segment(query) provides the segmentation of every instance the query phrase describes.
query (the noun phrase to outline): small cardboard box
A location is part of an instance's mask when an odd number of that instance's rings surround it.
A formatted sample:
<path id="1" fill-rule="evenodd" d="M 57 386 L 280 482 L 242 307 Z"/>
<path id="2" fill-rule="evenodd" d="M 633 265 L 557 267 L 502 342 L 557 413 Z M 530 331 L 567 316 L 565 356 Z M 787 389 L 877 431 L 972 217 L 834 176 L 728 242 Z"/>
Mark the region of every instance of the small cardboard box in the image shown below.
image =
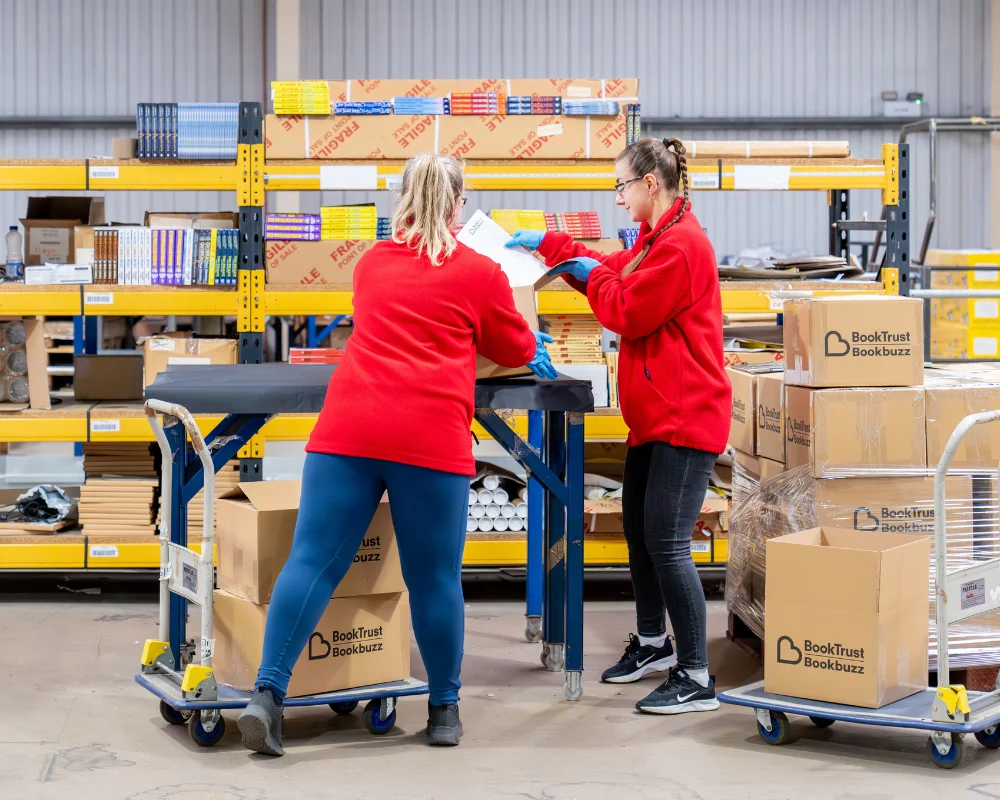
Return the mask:
<path id="1" fill-rule="evenodd" d="M 927 467 L 936 467 L 947 443 L 959 422 L 968 415 L 979 412 L 1000 409 L 1000 383 L 964 382 L 957 385 L 925 386 Z M 1000 425 L 994 423 L 974 426 L 961 441 L 951 464 L 951 468 L 974 468 L 994 471 L 1000 459 Z"/>
<path id="2" fill-rule="evenodd" d="M 756 376 L 742 367 L 730 367 L 726 369 L 732 386 L 731 428 L 728 443 L 743 453 L 756 453 Z"/>
<path id="3" fill-rule="evenodd" d="M 408 594 L 401 593 L 335 598 L 331 600 L 293 668 L 287 695 L 292 697 L 315 694 L 405 679 L 410 675 L 410 637 Z M 215 649 L 213 663 L 216 679 L 221 683 L 246 691 L 253 689 L 261 659 L 268 606 L 256 604 L 217 589 L 213 596 Z"/>
<path id="4" fill-rule="evenodd" d="M 218 587 L 235 596 L 260 604 L 269 603 L 278 576 L 291 550 L 301 492 L 301 481 L 261 481 L 243 483 L 221 496 L 216 505 L 218 561 Z M 387 500 L 383 498 L 350 568 L 334 593 L 334 597 L 405 592 L 396 542 Z"/>
<path id="5" fill-rule="evenodd" d="M 871 388 L 815 390 L 802 387 L 785 386 L 785 455 L 788 469 L 811 464 L 814 476 L 835 475 L 845 476 L 852 472 L 875 468 L 924 469 L 927 463 L 926 451 L 924 390 L 920 388 Z"/>
<path id="6" fill-rule="evenodd" d="M 930 540 L 924 537 L 821 527 L 773 538 L 766 542 L 767 581 L 765 607 L 765 692 L 876 709 L 926 688 L 928 671 L 927 589 Z"/>
<path id="7" fill-rule="evenodd" d="M 538 330 L 535 290 L 533 286 L 512 287 L 515 306 L 524 318 L 532 330 Z M 481 355 L 477 355 L 476 364 L 476 379 L 483 379 L 533 374 L 527 367 L 512 368 L 501 367 Z"/>
<path id="8" fill-rule="evenodd" d="M 362 256 L 378 243 L 374 240 L 339 240 L 301 241 L 267 240 L 265 244 L 265 259 L 266 281 L 268 285 L 329 284 L 350 287 L 353 282 L 354 269 Z"/>
<path id="9" fill-rule="evenodd" d="M 238 356 L 238 341 L 228 339 L 197 339 L 178 336 L 157 335 L 147 338 L 143 344 L 145 385 L 149 386 L 158 374 L 173 364 L 202 365 L 236 364 Z"/>
<path id="10" fill-rule="evenodd" d="M 891 296 L 796 297 L 784 304 L 785 384 L 813 387 L 859 387 L 920 386 L 923 378 L 923 335 L 922 300 Z"/>
<path id="11" fill-rule="evenodd" d="M 756 393 L 757 407 L 756 454 L 783 464 L 785 460 L 784 411 L 784 387 L 783 376 L 781 371 L 757 375 Z"/>
<path id="12" fill-rule="evenodd" d="M 138 149 L 137 148 L 138 142 L 137 138 L 131 137 L 116 137 L 112 139 L 112 158 L 118 160 L 128 160 L 137 158 Z"/>
<path id="13" fill-rule="evenodd" d="M 101 225 L 105 223 L 104 197 L 60 196 L 29 197 L 26 217 L 20 220 L 24 230 L 24 265 L 40 265 L 44 263 L 71 263 L 71 257 L 74 253 L 74 228 L 81 225 Z"/>
<path id="14" fill-rule="evenodd" d="M 138 353 L 130 354 L 76 355 L 73 362 L 74 370 L 73 390 L 75 401 L 142 401 L 144 397 L 143 370 L 143 355 Z"/>
<path id="15" fill-rule="evenodd" d="M 4 387 L 0 397 L 0 412 L 20 411 L 28 408 L 46 410 L 51 409 L 47 371 L 47 361 L 43 323 L 42 318 L 30 317 L 0 317 L 0 329 L 8 322 L 23 322 L 25 335 L 24 351 L 27 358 L 28 402 L 24 403 L 7 401 L 9 396 L 6 389 L 7 377 L 0 379 L 0 387 Z M 7 358 L 11 354 L 5 353 L 2 357 Z"/>

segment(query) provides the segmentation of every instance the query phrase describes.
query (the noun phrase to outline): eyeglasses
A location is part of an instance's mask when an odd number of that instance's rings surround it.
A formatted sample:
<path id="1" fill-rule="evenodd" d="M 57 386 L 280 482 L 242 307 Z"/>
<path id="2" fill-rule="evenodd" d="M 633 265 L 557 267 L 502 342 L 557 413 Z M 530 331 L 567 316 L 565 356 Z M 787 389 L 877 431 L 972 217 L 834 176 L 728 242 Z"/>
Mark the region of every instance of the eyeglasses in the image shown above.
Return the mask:
<path id="1" fill-rule="evenodd" d="M 615 184 L 614 188 L 616 192 L 619 197 L 623 197 L 623 193 L 626 186 L 632 182 L 642 180 L 642 176 L 640 176 Z"/>
<path id="2" fill-rule="evenodd" d="M 467 196 L 463 196 L 459 199 L 461 199 L 461 203 L 463 208 L 465 207 L 467 203 L 469 198 Z"/>

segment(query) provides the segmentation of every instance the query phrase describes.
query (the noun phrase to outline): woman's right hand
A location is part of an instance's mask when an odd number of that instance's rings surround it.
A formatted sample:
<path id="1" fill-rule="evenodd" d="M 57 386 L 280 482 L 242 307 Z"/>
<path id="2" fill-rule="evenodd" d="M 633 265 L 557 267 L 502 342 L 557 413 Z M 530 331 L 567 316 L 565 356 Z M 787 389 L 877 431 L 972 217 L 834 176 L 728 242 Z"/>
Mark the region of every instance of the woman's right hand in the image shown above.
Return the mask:
<path id="1" fill-rule="evenodd" d="M 515 232 L 510 240 L 504 246 L 510 248 L 518 246 L 522 246 L 531 251 L 535 251 L 540 245 L 545 235 L 544 231 L 533 230 L 529 229 L 520 229 Z"/>
<path id="2" fill-rule="evenodd" d="M 551 361 L 545 345 L 554 341 L 550 335 L 537 331 L 532 331 L 536 341 L 536 349 L 534 357 L 526 366 L 530 369 L 538 376 L 544 379 L 554 380 L 557 376 L 557 373 Z"/>

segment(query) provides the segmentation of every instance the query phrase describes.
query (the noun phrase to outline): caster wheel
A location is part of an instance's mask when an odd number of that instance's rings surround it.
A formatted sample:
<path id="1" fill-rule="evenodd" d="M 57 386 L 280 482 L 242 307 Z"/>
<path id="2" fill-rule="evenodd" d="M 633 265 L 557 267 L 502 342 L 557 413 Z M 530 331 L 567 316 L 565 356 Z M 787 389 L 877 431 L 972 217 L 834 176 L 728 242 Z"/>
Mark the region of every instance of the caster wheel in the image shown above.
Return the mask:
<path id="1" fill-rule="evenodd" d="M 396 711 L 394 708 L 387 718 L 382 718 L 381 713 L 381 701 L 376 699 L 370 701 L 365 707 L 363 714 L 363 719 L 366 729 L 373 735 L 385 735 L 394 727 L 396 719 Z"/>
<path id="2" fill-rule="evenodd" d="M 358 707 L 359 702 L 355 700 L 354 701 L 334 702 L 329 704 L 330 708 L 336 713 L 340 715 L 350 715 Z"/>
<path id="3" fill-rule="evenodd" d="M 834 724 L 835 720 L 831 719 L 815 717 L 808 717 L 816 727 L 821 728 L 828 728 Z"/>
<path id="4" fill-rule="evenodd" d="M 159 712 L 162 718 L 168 723 L 172 725 L 183 725 L 190 719 L 190 712 L 183 712 L 178 710 L 161 700 L 159 704 Z"/>
<path id="5" fill-rule="evenodd" d="M 567 683 L 564 687 L 564 696 L 567 701 L 575 702 L 581 699 L 583 693 L 582 686 L 570 687 Z"/>
<path id="6" fill-rule="evenodd" d="M 784 713 L 771 711 L 770 716 L 771 730 L 769 731 L 758 721 L 757 725 L 759 734 L 766 743 L 773 745 L 781 745 L 786 743 L 791 738 L 791 729 L 789 721 Z"/>
<path id="7" fill-rule="evenodd" d="M 994 726 L 981 731 L 974 732 L 975 737 L 982 746 L 991 749 L 996 749 L 1000 748 L 1000 726 Z"/>
<path id="8" fill-rule="evenodd" d="M 188 729 L 191 737 L 194 742 L 200 746 L 207 747 L 212 746 L 219 742 L 225 733 L 225 721 L 220 715 L 214 727 L 211 731 L 206 731 L 202 724 L 200 713 L 194 713 L 189 720 Z"/>
<path id="9" fill-rule="evenodd" d="M 961 764 L 964 758 L 965 750 L 962 734 L 954 733 L 951 736 L 951 746 L 947 753 L 943 754 L 939 751 L 934 742 L 932 737 L 928 737 L 927 744 L 928 755 L 933 763 L 937 766 L 943 769 L 951 769 L 955 768 Z"/>
<path id="10" fill-rule="evenodd" d="M 542 637 L 541 624 L 541 620 L 536 618 L 528 618 L 524 634 L 527 642 L 532 643 L 540 642 Z"/>

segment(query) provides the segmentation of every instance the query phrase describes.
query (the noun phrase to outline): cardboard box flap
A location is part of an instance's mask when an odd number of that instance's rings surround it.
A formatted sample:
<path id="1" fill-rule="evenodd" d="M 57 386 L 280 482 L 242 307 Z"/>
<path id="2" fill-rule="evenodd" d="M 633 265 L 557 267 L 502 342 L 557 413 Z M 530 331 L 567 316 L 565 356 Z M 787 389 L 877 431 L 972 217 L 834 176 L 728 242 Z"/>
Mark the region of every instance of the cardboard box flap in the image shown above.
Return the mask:
<path id="1" fill-rule="evenodd" d="M 238 502 L 245 501 L 259 511 L 290 510 L 298 510 L 301 488 L 301 480 L 287 480 L 285 481 L 261 481 L 241 482 L 234 488 L 221 495 L 219 499 L 230 500 Z"/>
<path id="2" fill-rule="evenodd" d="M 45 197 L 28 197 L 26 218 L 34 220 L 77 220 L 82 224 L 104 224 L 104 197 L 99 198 L 80 196 L 49 196 Z"/>
<path id="3" fill-rule="evenodd" d="M 881 551 L 879 605 L 879 612 L 885 612 L 901 606 L 927 599 L 928 590 L 925 582 L 913 582 L 912 576 L 927 570 L 930 563 L 931 541 L 930 536 L 909 537 L 910 541 L 886 547 Z M 892 534 L 874 534 L 878 537 L 887 536 L 899 537 Z"/>

